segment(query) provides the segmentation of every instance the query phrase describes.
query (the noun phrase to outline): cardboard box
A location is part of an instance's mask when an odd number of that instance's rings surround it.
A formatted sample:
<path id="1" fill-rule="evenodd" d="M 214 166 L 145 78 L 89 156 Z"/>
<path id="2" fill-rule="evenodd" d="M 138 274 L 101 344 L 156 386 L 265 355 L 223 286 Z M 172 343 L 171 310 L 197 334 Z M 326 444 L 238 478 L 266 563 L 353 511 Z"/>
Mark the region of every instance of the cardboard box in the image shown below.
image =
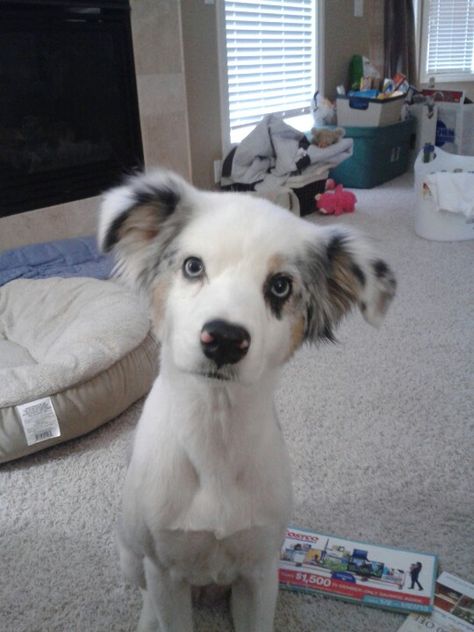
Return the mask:
<path id="1" fill-rule="evenodd" d="M 437 556 L 427 553 L 423 553 L 355 541 L 297 528 L 289 527 L 280 554 L 279 577 L 280 587 L 284 589 L 323 594 L 356 603 L 402 612 L 430 613 L 433 608 L 435 579 L 437 568 Z"/>

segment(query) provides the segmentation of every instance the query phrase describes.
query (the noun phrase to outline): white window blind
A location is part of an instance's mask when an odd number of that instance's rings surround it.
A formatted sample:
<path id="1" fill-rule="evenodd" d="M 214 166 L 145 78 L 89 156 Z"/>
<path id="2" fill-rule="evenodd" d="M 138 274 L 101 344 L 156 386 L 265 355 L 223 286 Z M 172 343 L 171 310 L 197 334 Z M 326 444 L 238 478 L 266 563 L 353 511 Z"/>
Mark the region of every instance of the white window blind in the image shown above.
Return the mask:
<path id="1" fill-rule="evenodd" d="M 231 143 L 239 139 L 239 130 L 255 124 L 266 114 L 279 113 L 287 117 L 309 111 L 311 98 L 315 90 L 315 55 L 316 41 L 315 18 L 315 0 L 268 0 L 264 1 L 248 0 L 225 0 L 225 37 L 227 60 L 228 105 Z"/>
<path id="2" fill-rule="evenodd" d="M 474 73 L 474 0 L 429 0 L 425 4 L 425 11 L 429 10 L 426 22 L 427 31 L 425 71 L 427 77 L 434 76 L 441 81 L 444 75 L 449 80 L 449 76 L 466 75 L 466 79 Z"/>

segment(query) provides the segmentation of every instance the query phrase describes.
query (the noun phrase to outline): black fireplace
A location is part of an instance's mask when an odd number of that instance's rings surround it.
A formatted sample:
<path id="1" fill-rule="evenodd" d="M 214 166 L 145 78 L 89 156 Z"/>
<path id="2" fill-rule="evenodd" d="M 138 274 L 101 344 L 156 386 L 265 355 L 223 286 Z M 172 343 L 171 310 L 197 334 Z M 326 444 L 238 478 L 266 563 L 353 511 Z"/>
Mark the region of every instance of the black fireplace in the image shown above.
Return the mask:
<path id="1" fill-rule="evenodd" d="M 0 0 L 0 217 L 20 212 L 97 195 L 129 173 L 143 166 L 143 159 L 128 0 L 20 0 L 5 2 Z"/>

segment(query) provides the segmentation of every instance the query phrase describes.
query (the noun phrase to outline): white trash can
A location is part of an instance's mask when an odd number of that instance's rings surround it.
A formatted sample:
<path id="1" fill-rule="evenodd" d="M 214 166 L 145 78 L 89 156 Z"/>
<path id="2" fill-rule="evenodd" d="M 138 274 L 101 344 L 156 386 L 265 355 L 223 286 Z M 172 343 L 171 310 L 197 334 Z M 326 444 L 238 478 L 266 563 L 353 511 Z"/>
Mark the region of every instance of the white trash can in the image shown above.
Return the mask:
<path id="1" fill-rule="evenodd" d="M 429 175 L 441 172 L 455 173 L 462 172 L 472 173 L 472 179 L 474 183 L 474 156 L 466 156 L 450 154 L 435 146 L 434 151 L 434 159 L 427 163 L 423 162 L 423 150 L 419 153 L 415 163 L 415 192 L 416 196 L 415 217 L 415 231 L 417 235 L 430 240 L 443 241 L 456 241 L 474 239 L 474 217 L 468 217 L 463 211 L 455 212 L 448 210 L 439 209 L 427 181 Z"/>

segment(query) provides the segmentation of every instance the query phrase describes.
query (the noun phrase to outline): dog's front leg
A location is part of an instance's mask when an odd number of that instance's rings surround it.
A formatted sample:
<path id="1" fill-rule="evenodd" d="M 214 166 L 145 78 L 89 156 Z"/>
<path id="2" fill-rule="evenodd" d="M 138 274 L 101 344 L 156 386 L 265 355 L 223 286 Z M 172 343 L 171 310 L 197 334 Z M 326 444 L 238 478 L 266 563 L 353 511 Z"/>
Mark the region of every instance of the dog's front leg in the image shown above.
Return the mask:
<path id="1" fill-rule="evenodd" d="M 147 588 L 144 603 L 143 617 L 145 617 L 145 608 L 151 604 L 159 624 L 158 632 L 192 632 L 192 614 L 191 587 L 187 582 L 174 580 L 167 571 L 154 564 L 150 559 L 146 558 L 144 563 Z"/>
<path id="2" fill-rule="evenodd" d="M 139 621 L 137 628 L 137 632 L 159 632 L 158 621 L 150 596 L 147 590 L 141 589 L 142 596 L 143 600 L 143 604 L 141 613 Z"/>
<path id="3" fill-rule="evenodd" d="M 231 599 L 233 620 L 235 632 L 272 632 L 276 604 L 278 592 L 278 559 L 270 560 L 265 568 L 253 573 L 239 577 L 232 586 L 232 595 Z"/>

